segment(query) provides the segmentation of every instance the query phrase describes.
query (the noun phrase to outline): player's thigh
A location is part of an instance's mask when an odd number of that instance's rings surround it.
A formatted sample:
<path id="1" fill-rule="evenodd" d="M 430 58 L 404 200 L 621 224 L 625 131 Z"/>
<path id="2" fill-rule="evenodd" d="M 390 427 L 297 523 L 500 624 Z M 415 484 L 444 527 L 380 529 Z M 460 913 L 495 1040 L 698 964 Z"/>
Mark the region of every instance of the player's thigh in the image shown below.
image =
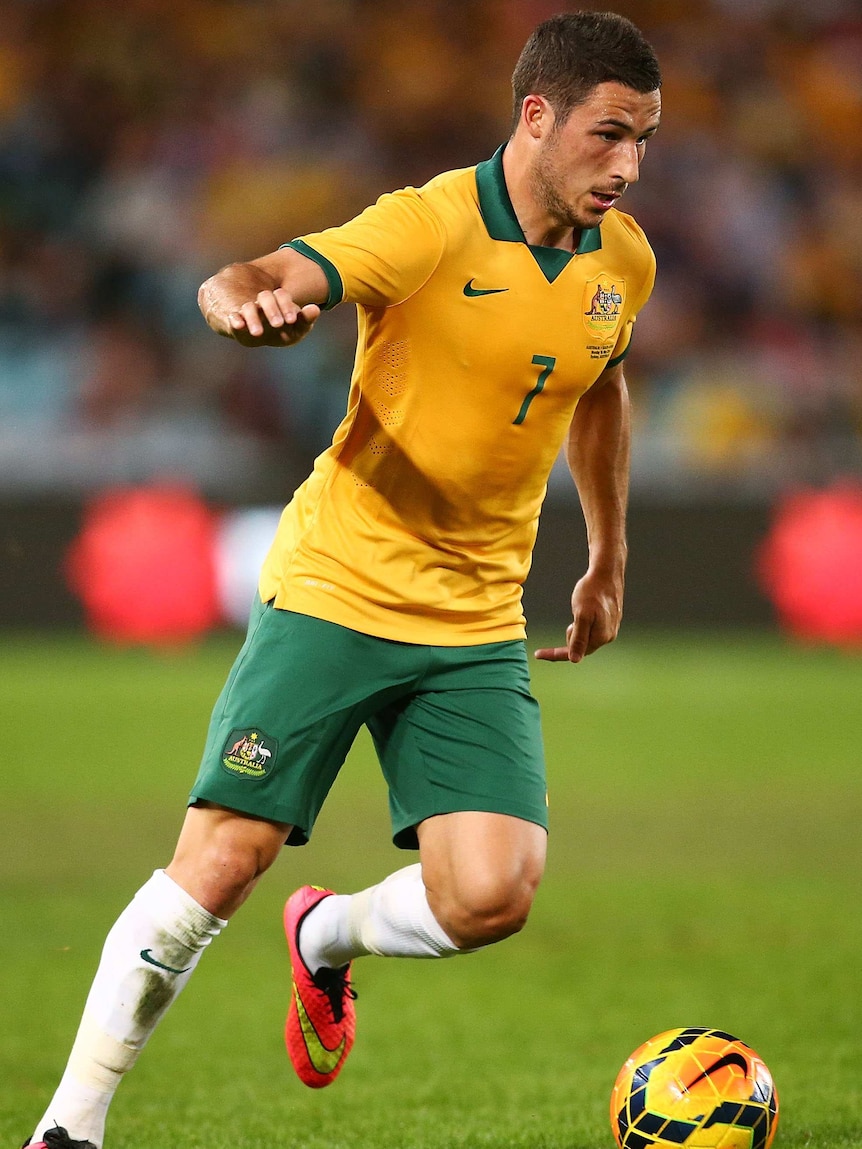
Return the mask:
<path id="1" fill-rule="evenodd" d="M 401 847 L 414 848 L 418 845 L 416 827 L 429 818 L 458 812 L 476 812 L 504 815 L 547 829 L 547 796 L 539 708 L 530 691 L 524 643 L 510 642 L 436 651 L 436 661 L 417 692 L 384 709 L 368 722 L 389 788 L 394 842 Z"/>
<path id="2" fill-rule="evenodd" d="M 375 640 L 331 623 L 256 603 L 246 640 L 213 711 L 201 766 L 192 790 L 190 804 L 208 803 L 293 827 L 287 842 L 298 845 L 308 840 L 315 819 L 357 733 L 380 694 L 386 698 L 386 667 L 374 668 L 373 652 L 364 648 Z"/>

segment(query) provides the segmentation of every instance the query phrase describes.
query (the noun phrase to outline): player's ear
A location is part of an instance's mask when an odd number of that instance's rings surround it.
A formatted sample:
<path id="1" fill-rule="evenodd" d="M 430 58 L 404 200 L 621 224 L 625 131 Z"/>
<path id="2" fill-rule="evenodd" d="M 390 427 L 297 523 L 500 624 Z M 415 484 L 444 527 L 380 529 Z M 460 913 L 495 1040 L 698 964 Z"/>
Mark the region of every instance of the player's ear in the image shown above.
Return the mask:
<path id="1" fill-rule="evenodd" d="M 554 121 L 554 113 L 548 101 L 539 94 L 530 94 L 523 100 L 521 115 L 521 119 L 531 137 L 535 139 L 540 139 L 552 129 Z"/>

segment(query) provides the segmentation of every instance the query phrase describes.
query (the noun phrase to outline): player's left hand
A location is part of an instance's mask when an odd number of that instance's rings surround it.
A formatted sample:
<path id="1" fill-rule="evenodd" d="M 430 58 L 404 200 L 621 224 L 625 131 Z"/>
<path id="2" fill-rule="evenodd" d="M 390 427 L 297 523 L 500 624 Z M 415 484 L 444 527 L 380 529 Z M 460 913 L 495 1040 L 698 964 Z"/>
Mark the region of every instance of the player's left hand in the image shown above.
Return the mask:
<path id="1" fill-rule="evenodd" d="M 542 660 L 578 663 L 585 657 L 616 638 L 621 623 L 623 591 L 622 578 L 589 572 L 577 582 L 572 595 L 573 622 L 567 629 L 567 646 L 542 648 L 535 651 L 535 657 Z"/>

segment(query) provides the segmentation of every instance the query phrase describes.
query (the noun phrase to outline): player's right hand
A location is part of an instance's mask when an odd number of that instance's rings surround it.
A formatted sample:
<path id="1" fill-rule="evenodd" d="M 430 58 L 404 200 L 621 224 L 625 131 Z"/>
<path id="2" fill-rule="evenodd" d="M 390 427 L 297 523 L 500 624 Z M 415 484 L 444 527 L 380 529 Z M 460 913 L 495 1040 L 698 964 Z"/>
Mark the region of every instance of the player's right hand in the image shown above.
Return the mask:
<path id="1" fill-rule="evenodd" d="M 302 307 L 295 303 L 288 292 L 283 287 L 270 291 L 261 291 L 254 299 L 243 304 L 227 313 L 227 334 L 245 346 L 288 346 L 296 343 L 309 333 L 322 310 L 315 304 L 308 304 Z"/>

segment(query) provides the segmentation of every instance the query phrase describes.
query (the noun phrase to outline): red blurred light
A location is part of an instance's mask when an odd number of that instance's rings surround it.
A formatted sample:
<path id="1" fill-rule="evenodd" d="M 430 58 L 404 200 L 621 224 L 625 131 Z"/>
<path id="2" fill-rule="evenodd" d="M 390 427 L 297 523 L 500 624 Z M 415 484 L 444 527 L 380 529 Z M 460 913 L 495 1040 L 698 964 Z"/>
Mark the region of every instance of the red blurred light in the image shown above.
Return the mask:
<path id="1" fill-rule="evenodd" d="M 797 637 L 846 645 L 862 645 L 862 488 L 852 484 L 841 484 L 822 491 L 802 491 L 786 497 L 777 507 L 772 527 L 757 556 L 757 571 L 761 584 L 773 603 L 784 626 Z"/>
<path id="2" fill-rule="evenodd" d="M 86 507 L 82 529 L 67 554 L 67 574 L 71 587 L 83 601 L 89 626 L 100 636 L 121 642 L 168 643 L 187 641 L 205 632 L 218 621 L 214 552 L 216 516 L 197 495 L 185 488 L 166 485 L 135 489 L 117 489 L 101 494 Z"/>

